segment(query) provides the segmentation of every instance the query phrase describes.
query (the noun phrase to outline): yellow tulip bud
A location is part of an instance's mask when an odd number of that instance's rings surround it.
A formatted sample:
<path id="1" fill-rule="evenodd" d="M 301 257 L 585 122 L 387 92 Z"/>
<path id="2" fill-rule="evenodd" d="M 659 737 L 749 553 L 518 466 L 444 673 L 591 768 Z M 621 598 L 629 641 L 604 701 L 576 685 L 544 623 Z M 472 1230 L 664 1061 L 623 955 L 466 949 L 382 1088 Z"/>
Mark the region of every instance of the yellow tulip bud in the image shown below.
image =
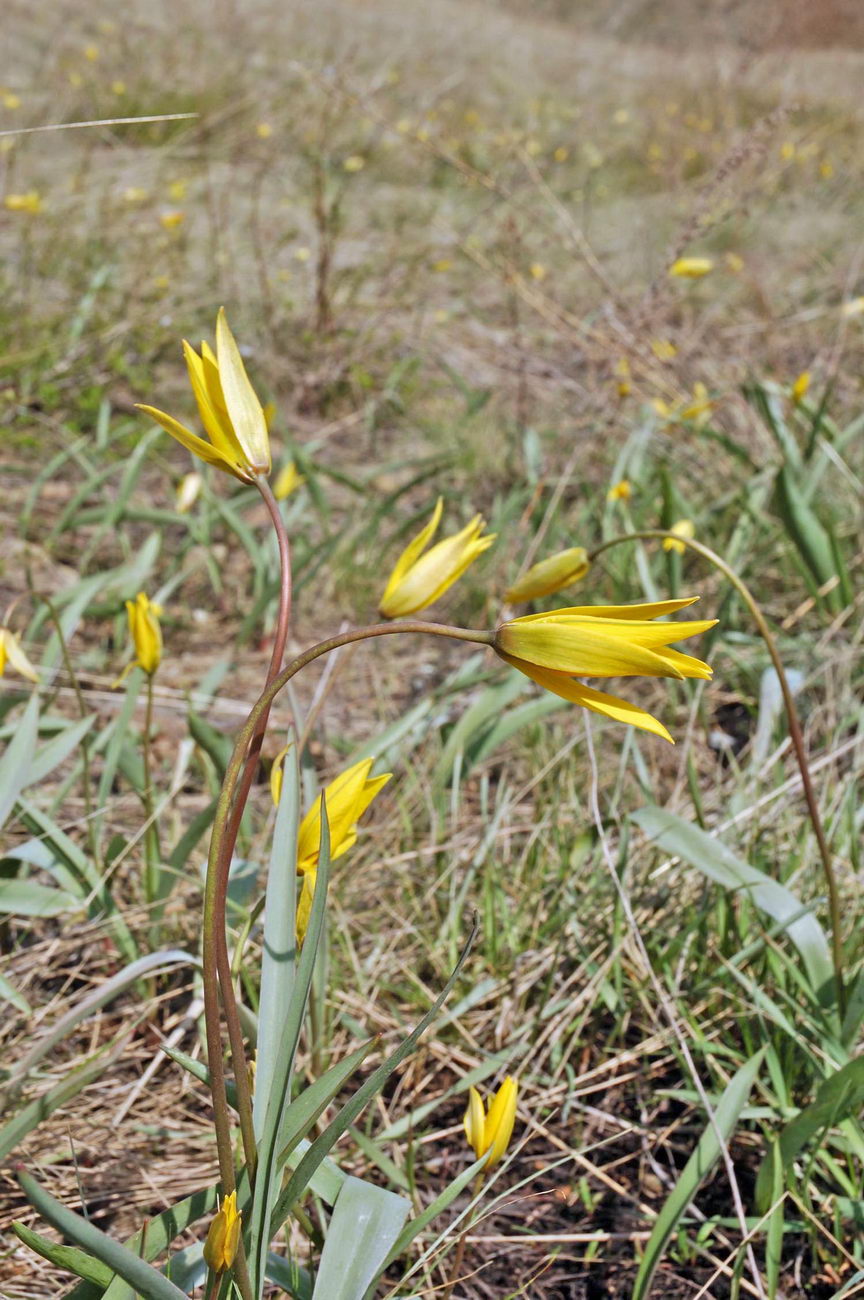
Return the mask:
<path id="1" fill-rule="evenodd" d="M 511 604 L 541 598 L 567 587 L 580 580 L 588 573 L 590 566 L 586 550 L 581 547 L 573 547 L 557 553 L 531 567 L 525 575 L 505 592 L 505 600 Z"/>
<path id="2" fill-rule="evenodd" d="M 236 1255 L 240 1237 L 242 1214 L 236 1210 L 236 1191 L 232 1191 L 223 1201 L 209 1228 L 203 1251 L 205 1261 L 210 1269 L 217 1273 L 222 1273 L 231 1267 Z"/>
<path id="3" fill-rule="evenodd" d="M 461 531 L 425 551 L 438 527 L 443 509 L 443 499 L 439 498 L 431 520 L 409 544 L 398 559 L 389 579 L 379 606 L 380 615 L 388 619 L 402 617 L 415 613 L 434 603 L 494 541 L 495 534 L 481 536 L 485 521 L 478 513 Z"/>
<path id="4" fill-rule="evenodd" d="M 508 1075 L 492 1099 L 487 1114 L 477 1089 L 472 1086 L 469 1090 L 469 1102 L 464 1118 L 464 1128 L 467 1139 L 478 1159 L 487 1154 L 485 1168 L 490 1169 L 501 1160 L 510 1141 L 515 1123 L 518 1091 L 516 1081 Z"/>
<path id="5" fill-rule="evenodd" d="M 712 259 L 705 257 L 697 257 L 681 257 L 674 262 L 669 269 L 669 274 L 674 277 L 695 279 L 703 277 L 711 272 L 714 264 Z"/>
<path id="6" fill-rule="evenodd" d="M 274 483 L 273 492 L 277 499 L 285 499 L 305 482 L 305 477 L 299 474 L 293 461 L 289 461 L 279 472 Z"/>
<path id="7" fill-rule="evenodd" d="M 803 371 L 796 378 L 792 386 L 791 393 L 793 401 L 797 404 L 803 400 L 809 389 L 811 381 L 811 375 L 809 371 Z"/>
<path id="8" fill-rule="evenodd" d="M 628 480 L 622 479 L 617 482 L 611 487 L 607 493 L 607 499 L 609 502 L 622 501 L 629 501 L 632 495 L 632 486 Z"/>
<path id="9" fill-rule="evenodd" d="M 674 538 L 668 537 L 663 540 L 663 549 L 668 552 L 675 552 L 681 554 L 687 549 L 683 541 L 677 541 L 675 538 L 691 539 L 695 536 L 695 527 L 690 519 L 683 519 L 673 524 L 669 531 L 677 536 Z"/>
<path id="10" fill-rule="evenodd" d="M 4 674 L 7 663 L 21 675 L 35 683 L 39 681 L 38 674 L 22 649 L 17 637 L 6 628 L 0 628 L 0 678 Z"/>
<path id="11" fill-rule="evenodd" d="M 162 650 L 162 639 L 159 617 L 162 612 L 161 607 L 150 602 L 145 593 L 140 592 L 135 601 L 126 601 L 130 632 L 133 641 L 136 657 L 126 672 L 136 665 L 149 675 L 155 674 L 161 660 Z"/>

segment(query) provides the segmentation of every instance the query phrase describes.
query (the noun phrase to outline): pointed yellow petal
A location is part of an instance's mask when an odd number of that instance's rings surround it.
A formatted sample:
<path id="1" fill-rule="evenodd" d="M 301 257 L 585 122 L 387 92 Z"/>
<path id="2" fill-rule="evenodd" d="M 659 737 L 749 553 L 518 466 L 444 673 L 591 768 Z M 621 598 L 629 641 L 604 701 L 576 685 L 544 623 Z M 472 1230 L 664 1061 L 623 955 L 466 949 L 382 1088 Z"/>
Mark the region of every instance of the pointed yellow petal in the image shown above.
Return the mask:
<path id="1" fill-rule="evenodd" d="M 626 724 L 646 731 L 673 743 L 673 738 L 663 724 L 646 711 L 622 699 L 590 688 L 576 681 L 567 674 L 537 667 L 532 664 L 502 654 L 506 662 L 533 680 L 544 689 L 580 706 Z"/>
<path id="2" fill-rule="evenodd" d="M 184 338 L 183 347 L 190 382 L 203 425 L 214 446 L 221 452 L 225 459 L 243 468 L 244 454 L 231 426 L 224 408 L 220 411 L 214 401 L 205 371 L 205 363 Z"/>
<path id="3" fill-rule="evenodd" d="M 153 407 L 143 404 L 136 404 L 136 408 L 148 415 L 185 447 L 203 461 L 246 482 L 251 481 L 250 476 L 242 471 L 240 467 L 230 461 L 214 446 L 193 433 L 169 415 Z"/>
<path id="4" fill-rule="evenodd" d="M 220 308 L 217 319 L 216 336 L 217 365 L 222 392 L 230 421 L 248 464 L 254 471 L 265 474 L 270 472 L 271 463 L 268 432 L 263 409 L 248 378 L 243 361 L 227 322 L 224 308 Z"/>
<path id="5" fill-rule="evenodd" d="M 39 683 L 39 675 L 21 647 L 17 637 L 7 629 L 3 629 L 0 633 L 0 676 L 2 676 L 5 667 L 6 661 L 22 676 L 35 683 Z"/>
<path id="6" fill-rule="evenodd" d="M 524 623 L 519 619 L 498 628 L 495 639 L 495 647 L 516 658 L 575 676 L 610 677 L 642 675 L 681 677 L 680 671 L 652 651 L 629 641 L 604 634 L 585 622 Z"/>
<path id="7" fill-rule="evenodd" d="M 512 1077 L 507 1076 L 491 1102 L 485 1124 L 484 1143 L 490 1149 L 486 1167 L 490 1168 L 500 1161 L 506 1150 L 511 1138 L 515 1122 L 518 1091 L 516 1081 Z"/>
<path id="8" fill-rule="evenodd" d="M 405 548 L 397 560 L 392 571 L 379 607 L 383 614 L 395 591 L 404 576 L 413 565 L 429 543 L 437 530 L 443 510 L 443 497 L 439 497 L 431 518 L 421 531 Z M 389 618 L 396 615 L 384 614 Z"/>
<path id="9" fill-rule="evenodd" d="M 557 553 L 534 565 L 515 583 L 505 592 L 505 600 L 511 604 L 541 598 L 572 584 L 584 577 L 590 567 L 586 550 L 581 547 L 573 547 Z"/>
<path id="10" fill-rule="evenodd" d="M 522 622 L 545 620 L 569 619 L 575 616 L 585 616 L 599 618 L 649 621 L 690 606 L 698 601 L 700 597 L 691 597 L 658 602 L 618 606 L 591 606 L 562 608 L 545 613 L 521 616 L 517 621 Z"/>
<path id="11" fill-rule="evenodd" d="M 438 543 L 413 563 L 397 584 L 387 584 L 391 594 L 386 594 L 379 607 L 381 613 L 388 618 L 405 616 L 418 611 L 434 603 L 457 581 L 478 556 L 484 552 L 495 540 L 495 535 L 480 536 L 485 521 L 478 514 L 458 533 Z"/>
<path id="12" fill-rule="evenodd" d="M 469 1089 L 469 1099 L 463 1122 L 464 1129 L 468 1143 L 473 1149 L 477 1158 L 481 1157 L 486 1149 L 484 1145 L 485 1129 L 485 1114 L 482 1100 L 476 1088 L 472 1086 Z"/>

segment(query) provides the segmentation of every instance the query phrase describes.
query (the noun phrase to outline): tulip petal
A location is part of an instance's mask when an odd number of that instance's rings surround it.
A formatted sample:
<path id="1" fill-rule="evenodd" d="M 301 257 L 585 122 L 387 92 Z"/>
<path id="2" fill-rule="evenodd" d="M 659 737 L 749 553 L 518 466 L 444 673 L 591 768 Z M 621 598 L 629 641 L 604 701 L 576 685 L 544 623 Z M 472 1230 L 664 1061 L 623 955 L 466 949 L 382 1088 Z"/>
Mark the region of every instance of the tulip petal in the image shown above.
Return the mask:
<path id="1" fill-rule="evenodd" d="M 566 620 L 575 616 L 597 618 L 648 621 L 676 612 L 697 602 L 700 597 L 690 597 L 658 602 L 613 606 L 597 606 L 569 607 L 544 613 L 521 616 L 519 622 L 553 621 Z"/>
<path id="2" fill-rule="evenodd" d="M 379 608 L 388 617 L 406 616 L 434 603 L 495 540 L 495 534 L 480 536 L 485 521 L 478 514 L 460 532 L 442 540 L 417 559 L 395 586 L 388 584 L 389 595 L 386 591 Z"/>
<path id="3" fill-rule="evenodd" d="M 224 308 L 220 308 L 217 319 L 216 336 L 219 379 L 230 422 L 248 463 L 253 470 L 265 474 L 269 472 L 271 464 L 267 426 L 262 407 L 249 380 L 238 348 L 228 325 Z"/>
<path id="4" fill-rule="evenodd" d="M 525 625 L 519 619 L 501 626 L 496 633 L 496 646 L 515 658 L 571 675 L 592 677 L 647 676 L 683 676 L 678 668 L 665 662 L 658 654 L 637 644 L 603 633 L 581 621 L 573 624 L 558 623 Z"/>
<path id="5" fill-rule="evenodd" d="M 484 1136 L 484 1144 L 490 1148 L 486 1168 L 490 1168 L 502 1158 L 510 1141 L 515 1123 L 518 1091 L 516 1081 L 508 1075 L 491 1101 L 485 1123 Z"/>
<path id="6" fill-rule="evenodd" d="M 205 362 L 184 338 L 183 346 L 190 382 L 199 412 L 202 423 L 211 441 L 227 460 L 243 465 L 244 459 L 243 451 L 230 424 L 226 411 L 221 415 L 213 401 L 212 382 L 208 384 L 205 372 Z M 218 371 L 215 378 L 218 385 Z"/>
<path id="7" fill-rule="evenodd" d="M 250 476 L 240 466 L 227 459 L 222 452 L 210 443 L 194 434 L 171 416 L 146 404 L 136 404 L 137 408 L 152 418 L 165 430 L 191 452 L 205 462 L 246 482 L 251 482 Z"/>
<path id="8" fill-rule="evenodd" d="M 486 1148 L 484 1144 L 486 1123 L 483 1103 L 479 1093 L 472 1085 L 469 1089 L 469 1099 L 463 1122 L 464 1129 L 468 1143 L 474 1150 L 475 1154 L 478 1159 L 483 1155 Z"/>
<path id="9" fill-rule="evenodd" d="M 580 706 L 615 720 L 656 735 L 674 744 L 674 740 L 663 724 L 651 714 L 626 700 L 596 690 L 576 681 L 568 674 L 545 669 L 505 654 L 500 656 L 509 664 L 533 680 L 544 689 Z"/>
<path id="10" fill-rule="evenodd" d="M 0 633 L 0 675 L 2 675 L 5 668 L 6 660 L 22 676 L 35 683 L 39 682 L 38 674 L 21 647 L 17 637 L 4 628 Z"/>
<path id="11" fill-rule="evenodd" d="M 439 497 L 431 518 L 421 531 L 405 548 L 398 558 L 389 578 L 380 606 L 383 611 L 404 576 L 413 565 L 429 543 L 437 530 L 443 510 L 443 497 Z"/>

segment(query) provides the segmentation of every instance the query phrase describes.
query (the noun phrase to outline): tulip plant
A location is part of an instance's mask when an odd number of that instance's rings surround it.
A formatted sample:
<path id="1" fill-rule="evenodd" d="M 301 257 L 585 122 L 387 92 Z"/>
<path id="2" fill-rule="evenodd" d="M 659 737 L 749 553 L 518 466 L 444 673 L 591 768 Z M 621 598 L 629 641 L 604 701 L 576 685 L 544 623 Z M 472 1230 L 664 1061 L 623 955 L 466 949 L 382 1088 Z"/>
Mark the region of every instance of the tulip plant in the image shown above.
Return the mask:
<path id="1" fill-rule="evenodd" d="M 241 820 L 258 767 L 272 703 L 296 674 L 340 647 L 385 636 L 434 636 L 484 646 L 545 689 L 592 711 L 672 740 L 664 725 L 640 708 L 576 679 L 638 676 L 707 679 L 710 667 L 670 646 L 712 628 L 714 620 L 669 621 L 693 601 L 682 599 L 633 606 L 575 607 L 505 619 L 493 630 L 457 627 L 414 617 L 442 596 L 493 542 L 480 516 L 432 546 L 444 509 L 439 499 L 429 522 L 398 558 L 380 599 L 381 622 L 337 633 L 283 663 L 292 611 L 291 548 L 276 496 L 268 481 L 271 460 L 266 419 L 222 310 L 216 325 L 216 348 L 182 345 L 204 437 L 157 408 L 140 408 L 198 458 L 260 491 L 279 547 L 281 582 L 273 648 L 260 693 L 237 737 L 213 818 L 201 928 L 207 1067 L 174 1051 L 175 1060 L 207 1084 L 211 1097 L 220 1179 L 152 1220 L 123 1246 L 57 1202 L 25 1171 L 19 1177 L 31 1202 L 74 1245 L 62 1248 L 62 1261 L 81 1278 L 74 1298 L 175 1300 L 203 1284 L 205 1300 L 259 1300 L 270 1283 L 300 1300 L 362 1300 L 433 1219 L 504 1158 L 517 1122 L 518 1084 L 508 1075 L 487 1107 L 471 1087 L 464 1129 L 474 1158 L 418 1216 L 406 1198 L 344 1173 L 332 1156 L 335 1145 L 416 1044 L 453 987 L 471 939 L 434 1004 L 402 1042 L 352 1087 L 351 1081 L 379 1044 L 372 1038 L 302 1088 L 296 1078 L 296 1058 L 316 972 L 321 973 L 332 864 L 352 849 L 360 819 L 391 777 L 368 757 L 334 778 L 311 808 L 301 809 L 298 737 L 291 733 L 272 767 L 271 789 L 277 809 L 263 911 L 262 958 L 254 1058 L 248 1009 L 239 1005 L 229 952 L 226 907 L 229 875 Z M 135 661 L 150 686 L 144 741 L 146 763 L 152 688 L 162 651 L 159 610 L 143 592 L 127 604 Z M 506 595 L 510 603 L 546 596 L 585 576 L 590 559 L 580 547 L 535 565 Z M 332 1207 L 315 1275 L 295 1257 L 296 1228 L 322 1243 L 304 1208 L 310 1192 Z M 28 668 L 10 632 L 1 633 L 0 650 L 21 672 Z M 200 1222 L 198 1250 L 171 1248 L 177 1237 Z M 300 479 L 293 468 L 278 495 L 292 491 Z M 145 850 L 158 856 L 158 843 L 145 841 Z"/>

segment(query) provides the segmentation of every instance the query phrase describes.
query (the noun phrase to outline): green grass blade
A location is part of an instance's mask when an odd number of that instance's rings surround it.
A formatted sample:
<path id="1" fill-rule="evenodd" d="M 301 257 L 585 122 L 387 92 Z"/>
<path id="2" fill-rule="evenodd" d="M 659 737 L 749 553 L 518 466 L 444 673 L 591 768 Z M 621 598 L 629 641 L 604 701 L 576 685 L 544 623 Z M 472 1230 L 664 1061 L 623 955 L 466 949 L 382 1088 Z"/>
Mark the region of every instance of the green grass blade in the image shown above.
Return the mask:
<path id="1" fill-rule="evenodd" d="M 113 1240 L 87 1220 L 67 1208 L 54 1198 L 27 1171 L 18 1171 L 18 1180 L 27 1198 L 34 1207 L 55 1229 L 101 1261 L 131 1285 L 147 1300 L 188 1300 L 184 1293 L 159 1272 L 119 1243 Z"/>
<path id="2" fill-rule="evenodd" d="M 714 1113 L 714 1121 L 708 1124 L 658 1216 L 645 1249 L 633 1288 L 632 1300 L 644 1300 L 649 1295 L 654 1275 L 666 1245 L 700 1186 L 719 1160 L 722 1152 L 721 1141 L 727 1142 L 748 1099 L 764 1055 L 763 1048 L 740 1068 L 727 1085 Z"/>
<path id="3" fill-rule="evenodd" d="M 34 693 L 30 698 L 22 716 L 0 762 L 0 828 L 4 825 L 27 782 L 34 756 L 38 729 L 39 707 L 38 695 Z"/>
<path id="4" fill-rule="evenodd" d="M 394 1243 L 383 1265 L 384 1269 L 405 1252 L 416 1236 L 448 1208 L 453 1201 L 468 1187 L 485 1165 L 486 1157 L 485 1153 L 480 1159 L 471 1164 L 464 1170 L 418 1215 L 406 1225 Z"/>
<path id="5" fill-rule="evenodd" d="M 57 1267 L 63 1268 L 79 1277 L 100 1287 L 99 1295 L 110 1282 L 113 1275 L 111 1270 L 104 1264 L 81 1250 L 52 1241 L 20 1223 L 13 1221 L 11 1226 L 14 1233 L 26 1246 Z"/>

